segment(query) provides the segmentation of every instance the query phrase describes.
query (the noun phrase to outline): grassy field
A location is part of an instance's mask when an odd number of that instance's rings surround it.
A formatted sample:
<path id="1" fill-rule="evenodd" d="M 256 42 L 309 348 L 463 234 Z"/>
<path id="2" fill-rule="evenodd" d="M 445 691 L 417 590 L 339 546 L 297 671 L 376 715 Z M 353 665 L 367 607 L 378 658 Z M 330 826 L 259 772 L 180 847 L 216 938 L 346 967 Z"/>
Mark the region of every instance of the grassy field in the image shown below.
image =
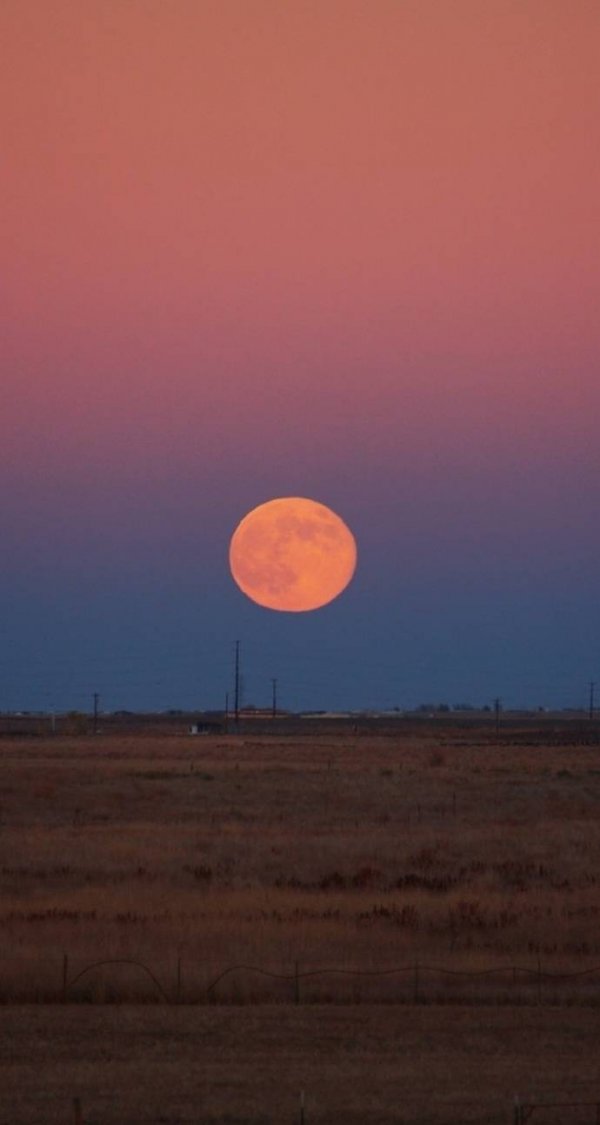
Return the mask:
<path id="1" fill-rule="evenodd" d="M 2 1122 L 68 1121 L 68 1098 L 80 1094 L 92 1102 L 86 1121 L 293 1121 L 300 1087 L 311 1093 L 310 1121 L 433 1122 L 509 1121 L 512 1093 L 531 1094 L 548 1074 L 553 1093 L 600 1096 L 590 1042 L 600 1023 L 600 929 L 600 757 L 597 745 L 584 745 L 580 728 L 493 730 L 400 724 L 390 729 L 321 728 L 194 738 L 171 732 L 0 739 L 0 941 L 0 1000 L 7 1045 Z M 157 1093 L 150 1095 L 142 1073 L 150 1066 Z M 471 1096 L 471 1109 L 450 1108 Z"/>
<path id="2" fill-rule="evenodd" d="M 80 1096 L 86 1125 L 299 1125 L 299 1091 L 305 1090 L 305 1125 L 511 1125 L 514 1093 L 526 1100 L 594 1101 L 600 1092 L 597 1057 L 600 1012 L 589 1009 L 534 1009 L 429 1007 L 367 1006 L 247 1006 L 243 1008 L 91 1006 L 9 1008 L 2 1012 L 0 1120 L 8 1125 L 73 1125 L 72 1098 Z M 535 1112 L 533 1120 L 543 1125 L 594 1125 L 595 1109 Z"/>

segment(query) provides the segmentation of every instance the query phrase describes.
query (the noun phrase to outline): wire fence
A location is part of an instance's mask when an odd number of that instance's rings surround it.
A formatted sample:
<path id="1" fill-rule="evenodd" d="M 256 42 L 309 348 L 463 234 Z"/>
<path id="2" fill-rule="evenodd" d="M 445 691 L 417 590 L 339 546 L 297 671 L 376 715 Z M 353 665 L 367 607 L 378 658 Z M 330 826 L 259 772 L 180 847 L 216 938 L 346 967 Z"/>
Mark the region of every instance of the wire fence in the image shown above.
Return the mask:
<path id="1" fill-rule="evenodd" d="M 523 1102 L 515 1096 L 513 1116 L 513 1125 L 524 1125 L 535 1115 L 536 1120 L 542 1125 L 542 1122 L 561 1122 L 574 1119 L 573 1110 L 582 1110 L 586 1112 L 581 1116 L 578 1115 L 577 1120 L 585 1121 L 592 1125 L 600 1125 L 600 1099 L 595 1101 Z"/>
<path id="2" fill-rule="evenodd" d="M 600 1125 L 600 1098 L 595 1101 L 576 1101 L 572 1100 L 535 1102 L 523 1102 L 518 1096 L 514 1098 L 512 1125 L 524 1125 L 535 1116 L 535 1121 L 542 1125 L 564 1125 L 564 1121 L 580 1122 L 584 1125 Z M 501 1109 L 498 1119 L 489 1103 L 479 1101 L 457 1102 L 452 1101 L 447 1106 L 447 1112 L 452 1115 L 452 1120 L 457 1121 L 457 1114 L 462 1110 L 476 1110 L 485 1113 L 487 1121 L 495 1120 L 508 1122 L 509 1118 Z M 73 1097 L 70 1112 L 66 1112 L 65 1125 L 86 1125 L 87 1114 L 83 1099 L 79 1097 Z M 309 1125 L 310 1111 L 304 1089 L 299 1094 L 296 1112 L 291 1112 L 289 1120 L 296 1125 Z M 368 1121 L 368 1113 L 363 1120 Z"/>
<path id="3" fill-rule="evenodd" d="M 12 998 L 42 1003 L 113 1002 L 153 1002 L 171 1004 L 259 1004 L 264 1003 L 311 1004 L 362 1003 L 500 1005 L 563 1005 L 600 1006 L 600 965 L 574 970 L 545 970 L 539 960 L 536 965 L 498 965 L 472 970 L 419 961 L 378 969 L 343 966 L 314 966 L 296 961 L 288 970 L 243 963 L 228 965 L 216 972 L 209 964 L 175 957 L 167 968 L 158 969 L 136 958 L 105 958 L 84 964 L 74 963 L 65 952 L 59 976 L 54 969 L 55 985 L 42 987 L 31 978 L 20 987 L 12 980 Z"/>

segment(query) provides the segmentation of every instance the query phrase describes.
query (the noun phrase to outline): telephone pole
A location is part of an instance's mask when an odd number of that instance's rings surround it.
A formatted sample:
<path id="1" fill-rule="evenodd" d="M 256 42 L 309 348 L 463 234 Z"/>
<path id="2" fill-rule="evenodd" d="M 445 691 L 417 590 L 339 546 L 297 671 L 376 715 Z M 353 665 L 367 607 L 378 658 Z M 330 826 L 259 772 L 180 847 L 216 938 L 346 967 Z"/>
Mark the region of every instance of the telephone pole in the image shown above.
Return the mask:
<path id="1" fill-rule="evenodd" d="M 238 726 L 239 722 L 240 685 L 240 642 L 238 639 L 235 644 L 235 664 L 234 687 L 234 707 L 235 725 Z"/>
<path id="2" fill-rule="evenodd" d="M 499 733 L 500 716 L 501 706 L 501 702 L 500 698 L 496 698 L 494 701 L 495 728 L 496 737 Z"/>
<path id="3" fill-rule="evenodd" d="M 277 714 L 277 678 L 272 678 L 271 682 L 272 684 L 272 718 L 275 719 Z"/>
<path id="4" fill-rule="evenodd" d="M 93 697 L 93 733 L 97 735 L 98 725 L 98 716 L 99 694 L 98 692 L 94 692 Z"/>
<path id="5" fill-rule="evenodd" d="M 589 719 L 592 720 L 594 719 L 595 707 L 595 688 L 596 686 L 594 681 L 590 681 L 589 709 Z"/>

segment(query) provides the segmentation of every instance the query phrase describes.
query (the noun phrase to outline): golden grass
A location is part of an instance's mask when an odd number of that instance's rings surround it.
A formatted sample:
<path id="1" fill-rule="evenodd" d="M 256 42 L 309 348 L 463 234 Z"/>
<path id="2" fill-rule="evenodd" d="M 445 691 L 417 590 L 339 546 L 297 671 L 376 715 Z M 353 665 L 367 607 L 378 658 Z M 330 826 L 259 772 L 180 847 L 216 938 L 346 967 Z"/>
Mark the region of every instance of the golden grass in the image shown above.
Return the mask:
<path id="1" fill-rule="evenodd" d="M 493 745 L 477 734 L 351 735 L 288 736 L 47 738 L 0 742 L 2 773 L 1 821 L 0 1000 L 56 1000 L 61 994 L 63 955 L 68 953 L 70 978 L 92 961 L 122 958 L 147 962 L 170 995 L 176 988 L 178 959 L 181 963 L 183 1000 L 207 1001 L 206 986 L 228 965 L 247 963 L 286 973 L 334 966 L 369 970 L 422 962 L 470 970 L 513 964 L 552 971 L 599 965 L 600 774 L 593 747 Z M 392 979 L 312 978 L 301 986 L 305 1001 L 411 999 L 409 977 Z M 144 973 L 122 966 L 87 974 L 70 992 L 71 999 L 154 999 L 158 992 Z M 214 996 L 223 1001 L 288 1000 L 291 986 L 246 974 L 232 975 L 219 985 Z M 505 980 L 462 982 L 459 994 L 466 1000 L 511 998 Z M 599 984 L 586 977 L 561 991 L 546 983 L 546 998 L 595 1002 Z M 455 998 L 458 985 L 421 973 L 431 999 Z"/>

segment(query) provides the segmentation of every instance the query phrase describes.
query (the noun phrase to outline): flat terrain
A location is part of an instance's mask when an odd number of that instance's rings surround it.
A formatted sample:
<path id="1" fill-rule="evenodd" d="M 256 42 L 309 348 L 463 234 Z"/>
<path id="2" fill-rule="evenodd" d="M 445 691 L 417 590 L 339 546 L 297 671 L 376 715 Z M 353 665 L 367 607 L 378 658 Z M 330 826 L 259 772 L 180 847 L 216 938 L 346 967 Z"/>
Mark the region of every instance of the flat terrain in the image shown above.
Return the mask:
<path id="1" fill-rule="evenodd" d="M 509 1122 L 512 1097 L 593 1101 L 600 1095 L 594 1044 L 600 1029 L 600 751 L 593 726 L 527 727 L 502 730 L 400 724 L 380 730 L 346 727 L 190 737 L 182 731 L 0 739 L 0 996 L 2 1028 L 1 1122 L 69 1121 L 73 1096 L 82 1096 L 85 1122 L 278 1122 L 299 1120 L 298 1091 L 305 1089 L 309 1122 Z M 593 1121 L 595 1110 L 572 1110 L 569 1121 Z M 565 1121 L 554 1111 L 536 1111 L 535 1121 Z"/>
<path id="2" fill-rule="evenodd" d="M 72 1098 L 80 1096 L 86 1125 L 221 1123 L 229 1125 L 280 1125 L 299 1121 L 299 1091 L 306 1091 L 306 1125 L 398 1125 L 510 1125 L 515 1091 L 526 1100 L 594 1101 L 599 1095 L 598 1060 L 599 1012 L 587 1010 L 527 1010 L 433 1007 L 245 1007 L 241 1008 L 90 1006 L 8 1008 L 2 1015 L 0 1121 L 33 1125 L 61 1125 L 72 1120 Z M 594 1107 L 534 1113 L 541 1125 L 586 1124 L 596 1120 Z"/>

